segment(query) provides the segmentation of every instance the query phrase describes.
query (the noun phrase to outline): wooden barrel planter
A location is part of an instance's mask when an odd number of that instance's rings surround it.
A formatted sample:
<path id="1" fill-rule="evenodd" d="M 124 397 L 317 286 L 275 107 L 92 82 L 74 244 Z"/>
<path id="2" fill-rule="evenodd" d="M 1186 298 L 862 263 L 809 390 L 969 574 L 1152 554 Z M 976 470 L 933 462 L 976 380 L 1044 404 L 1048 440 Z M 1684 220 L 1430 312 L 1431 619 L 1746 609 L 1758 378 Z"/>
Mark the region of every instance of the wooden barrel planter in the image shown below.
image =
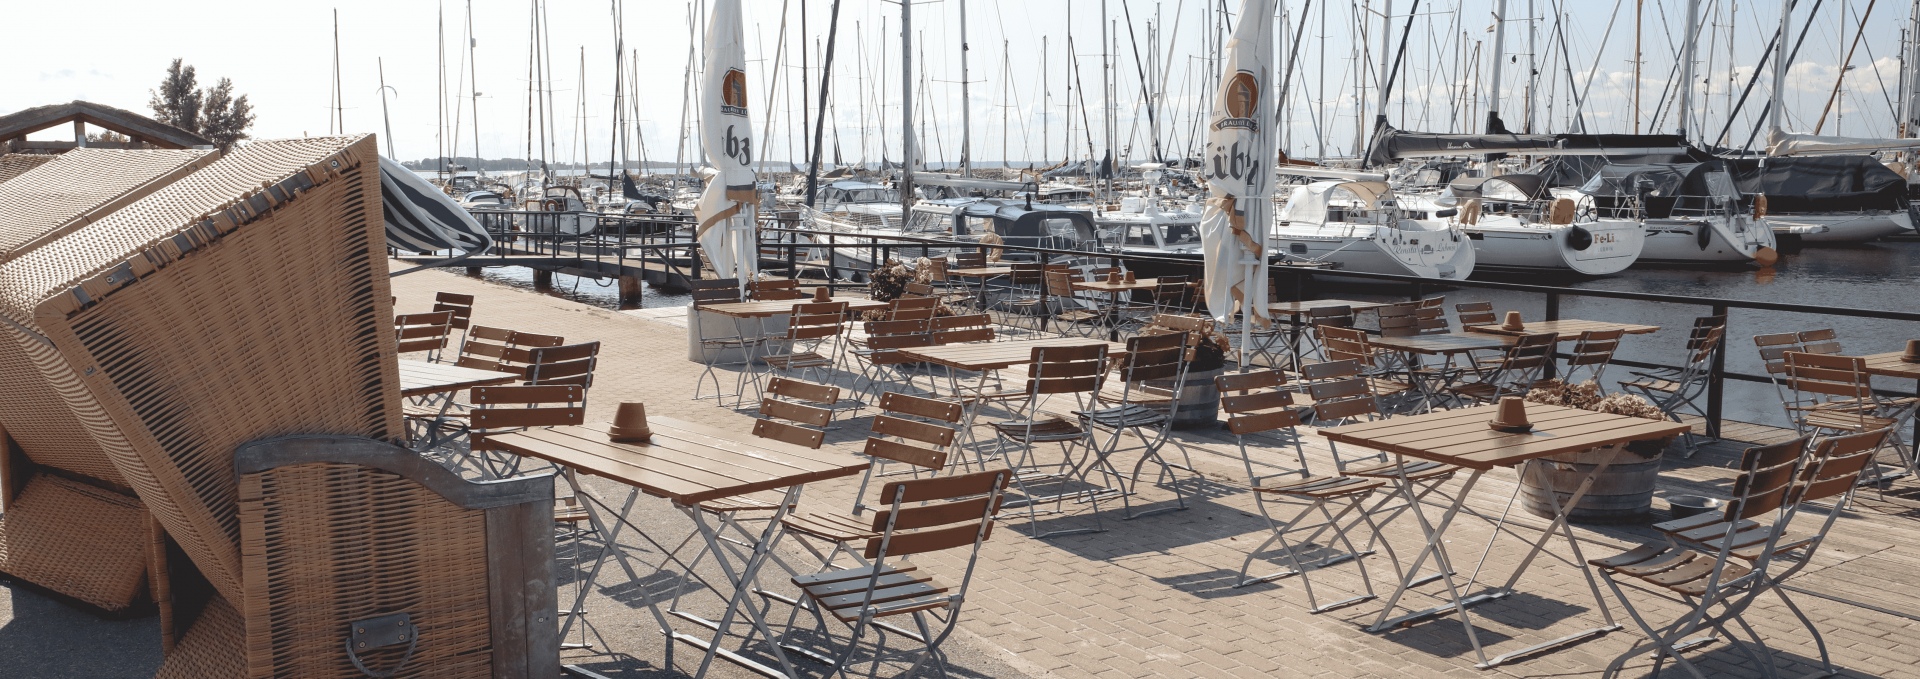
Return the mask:
<path id="1" fill-rule="evenodd" d="M 1626 449 L 1626 445 L 1664 449 L 1668 440 L 1643 441 L 1547 457 L 1534 464 L 1546 463 L 1544 475 L 1552 486 L 1551 491 L 1541 486 L 1542 470 L 1529 467 L 1521 479 L 1520 502 L 1524 510 L 1536 516 L 1553 519 L 1554 513 L 1546 493 L 1555 492 L 1557 501 L 1564 505 L 1582 481 L 1598 464 L 1605 462 L 1610 465 L 1595 478 L 1592 486 L 1578 504 L 1567 511 L 1571 522 L 1587 524 L 1623 524 L 1644 521 L 1649 513 L 1663 454 L 1648 458 Z"/>
<path id="2" fill-rule="evenodd" d="M 1213 379 L 1226 371 L 1224 367 L 1205 371 L 1189 371 L 1185 376 L 1184 382 L 1176 383 L 1175 379 L 1149 380 L 1144 383 L 1153 388 L 1166 390 L 1170 392 L 1177 388 L 1180 390 L 1179 405 L 1173 416 L 1172 429 L 1188 429 L 1218 426 L 1220 395 Z"/>

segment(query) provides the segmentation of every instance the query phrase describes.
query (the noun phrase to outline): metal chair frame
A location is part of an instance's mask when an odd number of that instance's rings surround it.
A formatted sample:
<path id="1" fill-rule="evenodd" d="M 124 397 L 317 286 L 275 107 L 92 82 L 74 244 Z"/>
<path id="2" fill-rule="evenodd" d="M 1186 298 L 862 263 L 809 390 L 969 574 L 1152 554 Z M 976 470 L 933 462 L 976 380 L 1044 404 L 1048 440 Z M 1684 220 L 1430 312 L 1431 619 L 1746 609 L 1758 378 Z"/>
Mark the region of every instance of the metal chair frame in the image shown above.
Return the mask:
<path id="1" fill-rule="evenodd" d="M 1171 379 L 1175 385 L 1184 385 L 1188 364 L 1187 356 L 1188 332 L 1177 332 L 1168 334 L 1130 337 L 1127 342 L 1127 352 L 1117 368 L 1120 385 L 1118 399 L 1108 399 L 1099 391 L 1094 394 L 1095 409 L 1079 410 L 1073 413 L 1089 431 L 1094 450 L 1093 467 L 1116 482 L 1123 505 L 1124 520 L 1129 520 L 1158 513 L 1188 509 L 1177 478 L 1166 484 L 1176 492 L 1176 506 L 1136 513 L 1131 508 L 1129 497 L 1136 493 L 1140 472 L 1149 460 L 1160 467 L 1154 484 L 1163 485 L 1176 468 L 1195 473 L 1190 462 L 1185 466 L 1170 464 L 1159 452 L 1168 441 L 1174 416 L 1178 410 L 1184 388 L 1175 388 L 1164 394 L 1148 391 L 1145 381 Z M 1123 433 L 1131 433 L 1142 442 L 1140 458 L 1129 475 L 1122 475 L 1111 463 L 1112 456 L 1119 451 L 1119 443 Z M 1114 403 L 1113 407 L 1099 408 L 1102 403 Z M 1109 433 L 1104 443 L 1098 434 Z"/>

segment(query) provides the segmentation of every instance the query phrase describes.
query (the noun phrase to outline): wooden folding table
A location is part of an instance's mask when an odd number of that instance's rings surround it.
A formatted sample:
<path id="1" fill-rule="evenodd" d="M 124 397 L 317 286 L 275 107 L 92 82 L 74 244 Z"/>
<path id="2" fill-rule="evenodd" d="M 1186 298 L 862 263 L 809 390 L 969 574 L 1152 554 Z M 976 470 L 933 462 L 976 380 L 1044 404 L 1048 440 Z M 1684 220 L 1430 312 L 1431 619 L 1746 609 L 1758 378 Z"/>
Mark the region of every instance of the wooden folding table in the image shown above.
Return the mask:
<path id="1" fill-rule="evenodd" d="M 662 417 L 650 418 L 651 439 L 637 443 L 610 442 L 606 423 L 529 430 L 487 437 L 490 446 L 559 464 L 576 495 L 583 498 L 590 523 L 607 544 L 581 585 L 572 610 L 578 610 L 610 554 L 638 585 L 643 578 L 617 546 L 618 527 L 631 526 L 666 557 L 658 571 L 668 572 L 668 561 L 679 564 L 687 577 L 701 582 L 730 601 L 718 623 L 672 607 L 664 614 L 643 585 L 638 591 L 669 640 L 667 663 L 670 667 L 673 642 L 687 643 L 705 651 L 696 677 L 704 676 L 717 656 L 768 676 L 798 677 L 758 608 L 747 599 L 756 588 L 758 570 L 771 558 L 783 518 L 798 501 L 803 484 L 861 474 L 869 463 L 852 455 L 832 450 L 816 450 L 755 437 L 743 429 L 738 431 Z M 727 578 L 726 591 L 703 578 L 645 530 L 625 519 L 639 493 L 668 499 L 691 519 Z M 751 552 L 735 563 L 728 555 L 741 556 L 723 547 L 719 529 L 697 505 L 702 502 L 771 490 L 785 491 L 765 529 L 748 546 Z M 770 667 L 721 646 L 737 614 L 744 611 L 780 667 Z M 581 471 L 629 486 L 628 497 L 618 511 L 580 486 L 576 476 Z M 710 631 L 711 639 L 675 631 L 667 614 Z M 605 509 L 617 525 L 610 531 Z M 573 621 L 570 615 L 562 637 Z"/>
<path id="2" fill-rule="evenodd" d="M 1457 612 L 1478 659 L 1477 668 L 1485 669 L 1540 650 L 1619 629 L 1580 550 L 1579 543 L 1567 522 L 1567 508 L 1577 505 L 1609 463 L 1604 460 L 1594 465 L 1564 504 L 1552 490 L 1546 493 L 1556 516 L 1503 586 L 1463 597 L 1474 585 L 1478 567 L 1463 585 L 1457 584 L 1444 561 L 1438 578 L 1446 584 L 1450 603 L 1389 619 L 1400 598 L 1417 582 L 1422 565 L 1442 547 L 1446 532 L 1483 473 L 1496 467 L 1517 467 L 1520 475 L 1534 470 L 1543 488 L 1554 489 L 1545 457 L 1636 441 L 1668 438 L 1689 430 L 1689 425 L 1540 404 L 1527 404 L 1526 411 L 1534 429 L 1524 433 L 1501 432 L 1488 427 L 1498 408 L 1497 404 L 1380 420 L 1319 430 L 1320 434 L 1335 442 L 1392 453 L 1403 464 L 1408 457 L 1462 467 L 1471 472 L 1438 524 L 1429 521 L 1403 472 L 1395 490 L 1407 500 L 1427 541 L 1369 631 L 1378 632 L 1415 620 Z M 1565 537 L 1606 624 L 1488 659 L 1468 615 L 1467 607 L 1511 596 L 1519 579 L 1557 530 Z M 1505 528 L 1507 515 L 1501 514 L 1481 561 Z"/>

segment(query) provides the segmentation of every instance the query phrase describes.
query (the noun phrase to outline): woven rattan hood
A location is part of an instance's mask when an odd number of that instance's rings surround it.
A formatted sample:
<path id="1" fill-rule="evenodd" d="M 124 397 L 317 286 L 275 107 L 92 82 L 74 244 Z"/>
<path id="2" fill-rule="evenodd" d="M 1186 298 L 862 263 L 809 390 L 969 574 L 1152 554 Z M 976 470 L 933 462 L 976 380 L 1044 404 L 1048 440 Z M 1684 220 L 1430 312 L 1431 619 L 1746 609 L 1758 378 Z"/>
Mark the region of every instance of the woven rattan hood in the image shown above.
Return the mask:
<path id="1" fill-rule="evenodd" d="M 217 155 L 211 150 L 133 150 L 77 149 L 35 166 L 0 185 L 0 262 L 23 249 L 93 218 L 98 218 L 165 186 L 208 164 Z"/>

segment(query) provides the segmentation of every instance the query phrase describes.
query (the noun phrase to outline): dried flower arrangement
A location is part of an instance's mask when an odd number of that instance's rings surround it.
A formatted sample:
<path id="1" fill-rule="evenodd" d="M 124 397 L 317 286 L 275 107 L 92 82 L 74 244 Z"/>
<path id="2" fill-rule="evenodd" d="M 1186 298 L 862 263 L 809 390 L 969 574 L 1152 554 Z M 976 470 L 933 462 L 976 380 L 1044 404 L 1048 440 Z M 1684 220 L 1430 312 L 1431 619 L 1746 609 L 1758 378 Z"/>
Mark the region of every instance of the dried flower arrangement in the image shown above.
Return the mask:
<path id="1" fill-rule="evenodd" d="M 891 302 L 907 294 L 907 285 L 912 284 L 929 284 L 931 280 L 932 264 L 928 258 L 922 257 L 917 259 L 913 268 L 909 268 L 903 263 L 891 260 L 868 275 L 868 290 L 871 299 L 883 302 Z M 881 320 L 885 318 L 885 311 L 866 311 L 862 316 L 863 320 Z M 935 316 L 951 316 L 955 313 L 943 303 L 936 307 Z"/>
<path id="2" fill-rule="evenodd" d="M 1665 414 L 1642 397 L 1624 392 L 1602 395 L 1600 387 L 1595 381 L 1590 379 L 1578 384 L 1569 384 L 1557 378 L 1538 382 L 1525 397 L 1527 402 L 1576 408 L 1597 412 L 1655 420 L 1667 420 Z M 1627 450 L 1651 459 L 1663 451 L 1671 440 L 1670 438 L 1659 440 L 1629 442 Z"/>

